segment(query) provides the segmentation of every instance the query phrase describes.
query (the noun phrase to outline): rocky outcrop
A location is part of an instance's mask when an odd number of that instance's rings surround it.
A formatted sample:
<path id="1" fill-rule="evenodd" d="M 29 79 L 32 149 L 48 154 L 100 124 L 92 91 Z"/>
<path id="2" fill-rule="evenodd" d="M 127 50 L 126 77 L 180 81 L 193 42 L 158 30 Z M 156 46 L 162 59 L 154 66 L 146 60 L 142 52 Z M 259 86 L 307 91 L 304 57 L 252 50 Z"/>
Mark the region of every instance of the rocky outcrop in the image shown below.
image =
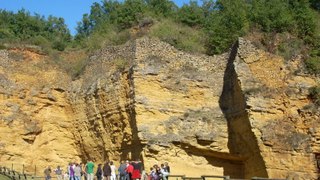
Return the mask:
<path id="1" fill-rule="evenodd" d="M 248 125 L 251 129 L 256 140 L 261 155 L 265 164 L 267 175 L 271 177 L 277 177 L 298 176 L 302 179 L 317 179 L 317 172 L 315 156 L 319 151 L 319 143 L 314 132 L 319 132 L 319 114 L 308 98 L 308 89 L 313 86 L 317 85 L 318 80 L 303 73 L 302 60 L 298 58 L 286 63 L 283 59 L 256 49 L 251 46 L 250 42 L 240 39 L 236 57 L 233 62 L 239 82 L 240 88 L 246 101 L 246 113 L 249 119 Z M 233 116 L 228 121 L 233 121 Z M 239 128 L 232 126 L 236 129 Z"/>
<path id="2" fill-rule="evenodd" d="M 301 73 L 299 60 L 287 62 L 280 58 L 257 49 L 247 41 L 241 38 L 229 53 L 218 56 L 210 56 L 190 54 L 179 51 L 167 44 L 155 39 L 141 38 L 121 46 L 104 48 L 93 55 L 79 79 L 73 80 L 64 72 L 43 56 L 30 51 L 4 50 L 0 51 L 0 107 L 0 161 L 11 167 L 13 162 L 17 170 L 24 164 L 24 171 L 33 172 L 42 173 L 45 166 L 67 165 L 71 161 L 84 162 L 90 159 L 98 163 L 107 159 L 118 162 L 122 159 L 141 159 L 146 170 L 155 163 L 169 162 L 172 168 L 172 174 L 185 174 L 189 176 L 196 176 L 212 174 L 221 175 L 229 175 L 234 178 L 250 178 L 254 176 L 282 178 L 293 176 L 303 179 L 317 179 L 317 171 L 315 154 L 319 152 L 319 114 L 312 109 L 308 97 L 308 88 L 316 84 L 318 79 Z"/>

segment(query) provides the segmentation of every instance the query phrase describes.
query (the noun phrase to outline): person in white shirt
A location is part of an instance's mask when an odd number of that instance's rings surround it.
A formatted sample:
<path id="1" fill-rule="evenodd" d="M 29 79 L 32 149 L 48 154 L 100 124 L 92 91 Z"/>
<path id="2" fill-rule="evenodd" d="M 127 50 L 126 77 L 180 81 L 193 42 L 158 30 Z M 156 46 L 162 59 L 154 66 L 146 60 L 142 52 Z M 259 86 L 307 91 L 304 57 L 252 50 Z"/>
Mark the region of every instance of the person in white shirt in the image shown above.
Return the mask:
<path id="1" fill-rule="evenodd" d="M 110 162 L 111 174 L 110 180 L 117 180 L 116 175 L 116 168 L 112 161 Z"/>
<path id="2" fill-rule="evenodd" d="M 75 180 L 82 180 L 80 179 L 81 177 L 81 168 L 78 163 L 77 163 L 74 168 L 74 174 Z"/>

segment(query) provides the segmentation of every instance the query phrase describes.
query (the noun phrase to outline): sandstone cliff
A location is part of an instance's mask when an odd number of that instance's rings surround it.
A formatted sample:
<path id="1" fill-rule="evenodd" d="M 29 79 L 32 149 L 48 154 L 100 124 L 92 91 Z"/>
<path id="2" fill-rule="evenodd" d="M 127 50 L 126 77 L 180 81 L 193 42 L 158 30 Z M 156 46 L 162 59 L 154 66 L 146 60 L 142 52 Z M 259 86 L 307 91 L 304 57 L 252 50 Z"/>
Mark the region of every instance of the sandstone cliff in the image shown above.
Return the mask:
<path id="1" fill-rule="evenodd" d="M 314 111 L 308 98 L 308 88 L 317 84 L 318 79 L 302 73 L 299 59 L 288 63 L 280 58 L 257 49 L 248 42 L 242 39 L 232 49 L 230 53 L 217 56 L 193 55 L 179 51 L 167 44 L 154 39 L 142 38 L 121 46 L 105 48 L 92 55 L 86 69 L 77 80 L 73 80 L 64 72 L 43 56 L 27 50 L 23 51 L 19 60 L 11 55 L 16 50 L 1 50 L 0 55 L 0 119 L 0 157 L 1 163 L 19 168 L 25 163 L 25 170 L 34 173 L 35 164 L 40 175 L 46 165 L 55 166 L 59 164 L 65 168 L 69 161 L 84 162 L 89 159 L 98 162 L 108 159 L 118 162 L 122 159 L 133 159 L 140 158 L 143 162 L 146 170 L 155 163 L 169 162 L 172 168 L 172 174 L 185 174 L 189 176 L 197 176 L 209 174 L 226 175 L 237 178 L 249 178 L 254 176 L 283 178 L 290 176 L 298 176 L 302 179 L 317 179 L 317 171 L 315 153 L 320 153 L 319 113 Z"/>

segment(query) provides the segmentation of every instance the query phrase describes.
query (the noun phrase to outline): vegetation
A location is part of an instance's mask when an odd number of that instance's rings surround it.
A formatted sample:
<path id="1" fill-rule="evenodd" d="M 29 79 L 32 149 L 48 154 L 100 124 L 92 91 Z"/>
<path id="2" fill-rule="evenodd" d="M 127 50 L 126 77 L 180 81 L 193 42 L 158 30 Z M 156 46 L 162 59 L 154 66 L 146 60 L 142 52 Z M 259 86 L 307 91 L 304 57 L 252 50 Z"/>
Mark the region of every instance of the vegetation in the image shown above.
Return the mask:
<path id="1" fill-rule="evenodd" d="M 150 35 L 158 38 L 174 46 L 178 49 L 179 49 L 190 52 L 196 52 L 205 53 L 204 38 L 204 34 L 202 31 L 198 31 L 188 26 L 181 23 L 174 22 L 173 20 L 165 19 L 163 19 L 156 24 L 150 28 Z"/>
<path id="2" fill-rule="evenodd" d="M 56 50 L 63 51 L 72 38 L 66 25 L 63 18 L 59 18 L 51 16 L 50 15 L 47 19 L 37 13 L 33 16 L 28 12 L 23 9 L 16 13 L 10 12 L 4 10 L 0 10 L 0 35 L 1 43 L 23 43 L 37 45 L 42 47 L 45 49 L 51 48 Z"/>
<path id="3" fill-rule="evenodd" d="M 204 47 L 207 54 L 215 54 L 224 52 L 236 41 L 237 37 L 246 35 L 253 30 L 272 35 L 286 32 L 290 33 L 294 40 L 297 38 L 303 40 L 302 45 L 307 45 L 311 48 L 313 48 L 316 37 L 319 36 L 319 27 L 316 27 L 317 11 L 319 11 L 319 5 L 318 1 L 308 0 L 257 0 L 253 1 L 239 0 L 204 0 L 200 6 L 196 1 L 191 1 L 179 8 L 171 1 L 167 0 L 127 0 L 122 3 L 110 0 L 105 0 L 100 4 L 95 2 L 91 8 L 91 13 L 83 15 L 83 20 L 79 24 L 76 39 L 80 41 L 89 37 L 98 32 L 101 34 L 101 27 L 105 27 L 105 24 L 112 28 L 112 34 L 116 35 L 120 32 L 139 25 L 142 19 L 149 18 L 161 23 L 156 30 L 152 31 L 151 35 L 159 38 L 183 50 L 194 52 L 203 52 Z M 193 37 L 192 44 L 199 44 L 201 48 L 195 48 L 198 46 L 186 46 L 182 44 L 190 44 L 189 33 L 184 34 L 179 31 L 177 27 L 181 29 L 189 27 L 192 33 L 196 38 Z M 103 42 L 94 41 L 98 44 L 105 44 L 105 38 Z M 284 51 L 285 45 L 280 48 L 280 51 Z M 130 36 L 126 36 L 127 40 L 134 37 Z M 183 41 L 177 40 L 179 35 Z M 170 34 L 170 30 L 176 31 Z M 113 40 L 107 40 L 112 44 Z M 189 42 L 182 42 L 185 40 Z"/>
<path id="4" fill-rule="evenodd" d="M 318 56 L 314 57 L 312 57 L 308 58 L 305 62 L 307 68 L 309 72 L 309 73 L 316 74 L 320 74 L 320 57 Z"/>
<path id="5" fill-rule="evenodd" d="M 128 0 L 122 1 L 104 0 L 99 3 L 92 3 L 90 14 L 84 14 L 77 27 L 77 34 L 72 38 L 62 18 L 51 17 L 45 18 L 37 14 L 33 15 L 22 9 L 16 13 L 0 10 L 0 37 L 2 44 L 22 42 L 40 46 L 48 52 L 53 50 L 64 51 L 66 47 L 84 49 L 90 52 L 105 46 L 122 44 L 132 39 L 145 35 L 157 37 L 171 44 L 179 49 L 190 52 L 206 53 L 210 55 L 226 52 L 239 36 L 248 36 L 255 32 L 262 34 L 261 38 L 256 39 L 257 43 L 263 46 L 266 50 L 283 56 L 288 60 L 299 54 L 303 55 L 306 63 L 306 67 L 310 73 L 320 74 L 320 21 L 320 5 L 318 0 L 256 0 L 252 1 L 242 0 L 202 0 L 201 4 L 193 0 L 181 7 L 176 6 L 171 0 Z"/>
<path id="6" fill-rule="evenodd" d="M 315 87 L 311 87 L 309 90 L 310 97 L 312 101 L 313 101 L 315 105 L 320 106 L 320 86 L 313 86 Z"/>

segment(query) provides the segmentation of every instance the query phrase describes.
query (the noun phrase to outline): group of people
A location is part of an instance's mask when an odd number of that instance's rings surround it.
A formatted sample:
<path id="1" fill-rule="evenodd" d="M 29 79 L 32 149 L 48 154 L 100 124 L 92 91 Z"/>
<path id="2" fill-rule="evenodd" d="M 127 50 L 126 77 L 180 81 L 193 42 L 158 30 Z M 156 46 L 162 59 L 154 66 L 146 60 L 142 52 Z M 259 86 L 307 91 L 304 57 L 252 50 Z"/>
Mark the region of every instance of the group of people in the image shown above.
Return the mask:
<path id="1" fill-rule="evenodd" d="M 56 176 L 57 180 L 103 180 L 101 179 L 108 180 L 136 180 L 140 179 L 145 180 L 167 180 L 170 173 L 170 168 L 167 162 L 159 166 L 155 165 L 151 168 L 149 173 L 143 172 L 143 167 L 141 161 L 137 160 L 136 161 L 132 161 L 126 160 L 128 161 L 121 161 L 119 168 L 116 168 L 115 164 L 111 161 L 108 161 L 104 164 L 98 164 L 95 174 L 94 172 L 95 164 L 91 161 L 89 161 L 85 164 L 79 163 L 81 164 L 75 163 L 69 163 L 66 172 L 63 172 L 60 166 L 56 166 L 58 167 L 52 171 L 50 166 L 47 167 L 44 172 L 46 180 L 51 180 L 51 174 L 54 172 Z"/>
<path id="2" fill-rule="evenodd" d="M 150 172 L 148 176 L 148 180 L 168 180 L 168 176 L 170 175 L 170 167 L 166 161 L 165 163 L 160 165 L 160 168 L 158 165 L 154 165 L 154 166 L 150 168 Z"/>
<path id="3" fill-rule="evenodd" d="M 51 180 L 52 173 L 56 174 L 55 175 L 57 180 L 82 180 L 83 178 L 86 180 L 93 180 L 94 178 L 94 164 L 92 161 L 88 161 L 87 164 L 84 165 L 83 163 L 69 163 L 67 167 L 66 171 L 62 171 L 64 170 L 60 167 L 62 166 L 57 166 L 57 168 L 52 171 L 51 167 L 49 166 L 44 170 L 45 178 L 47 180 Z"/>

